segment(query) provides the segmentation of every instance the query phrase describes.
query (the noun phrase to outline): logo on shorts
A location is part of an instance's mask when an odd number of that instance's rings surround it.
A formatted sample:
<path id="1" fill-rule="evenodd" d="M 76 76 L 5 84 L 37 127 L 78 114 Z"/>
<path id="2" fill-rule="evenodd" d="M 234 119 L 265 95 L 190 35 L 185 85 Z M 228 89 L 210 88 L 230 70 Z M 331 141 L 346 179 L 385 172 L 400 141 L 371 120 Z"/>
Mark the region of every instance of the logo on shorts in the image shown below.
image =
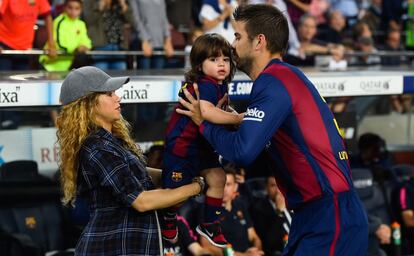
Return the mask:
<path id="1" fill-rule="evenodd" d="M 182 172 L 172 172 L 172 177 L 171 175 L 172 180 L 176 182 L 180 182 L 182 180 L 183 176 Z"/>

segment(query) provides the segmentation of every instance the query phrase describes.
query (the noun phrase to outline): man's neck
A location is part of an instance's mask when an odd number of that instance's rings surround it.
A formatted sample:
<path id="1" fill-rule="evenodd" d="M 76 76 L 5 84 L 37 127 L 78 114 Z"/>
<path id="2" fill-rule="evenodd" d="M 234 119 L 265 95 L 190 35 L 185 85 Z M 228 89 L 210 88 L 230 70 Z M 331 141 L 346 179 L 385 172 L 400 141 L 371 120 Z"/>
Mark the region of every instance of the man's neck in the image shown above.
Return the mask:
<path id="1" fill-rule="evenodd" d="M 282 58 L 280 54 L 279 53 L 273 54 L 269 54 L 271 53 L 268 54 L 263 56 L 257 57 L 257 58 L 253 60 L 253 67 L 251 71 L 248 75 L 253 81 L 257 79 L 257 78 L 260 74 L 265 68 L 272 59 L 277 59 L 282 60 Z"/>

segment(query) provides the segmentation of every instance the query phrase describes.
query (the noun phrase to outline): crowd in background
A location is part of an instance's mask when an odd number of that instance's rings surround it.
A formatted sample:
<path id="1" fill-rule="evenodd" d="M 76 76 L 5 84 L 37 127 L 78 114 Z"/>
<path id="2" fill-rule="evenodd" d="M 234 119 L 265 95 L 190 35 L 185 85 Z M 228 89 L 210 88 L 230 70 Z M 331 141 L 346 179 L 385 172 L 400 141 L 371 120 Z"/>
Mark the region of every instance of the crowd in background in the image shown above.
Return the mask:
<path id="1" fill-rule="evenodd" d="M 232 43 L 234 37 L 231 16 L 234 9 L 240 4 L 253 3 L 261 3 L 275 5 L 286 14 L 290 28 L 289 48 L 284 59 L 290 63 L 302 66 L 322 65 L 334 69 L 342 69 L 354 65 L 378 65 L 395 66 L 411 63 L 412 57 L 367 55 L 363 56 L 349 56 L 345 54 L 355 52 L 375 53 L 380 50 L 389 51 L 413 50 L 414 44 L 414 3 L 410 0 L 245 0 L 69 0 L 57 0 L 51 3 L 44 0 L 34 1 L 28 4 L 24 1 L 18 7 L 9 0 L 1 0 L 0 5 L 0 49 L 9 50 L 45 49 L 49 56 L 33 57 L 4 55 L 0 57 L 0 70 L 10 70 L 34 68 L 45 69 L 49 71 L 63 71 L 89 63 L 104 69 L 115 69 L 122 70 L 133 67 L 131 56 L 121 55 L 83 55 L 88 50 L 101 51 L 124 50 L 142 51 L 142 55 L 138 57 L 136 68 L 140 69 L 161 68 L 178 68 L 186 66 L 184 58 L 173 55 L 177 51 L 189 50 L 194 38 L 201 33 L 219 33 Z M 43 18 L 45 22 L 34 30 L 38 18 Z M 70 56 L 56 56 L 58 52 L 65 53 Z M 163 54 L 153 54 L 161 50 Z M 316 58 L 317 54 L 325 57 Z"/>

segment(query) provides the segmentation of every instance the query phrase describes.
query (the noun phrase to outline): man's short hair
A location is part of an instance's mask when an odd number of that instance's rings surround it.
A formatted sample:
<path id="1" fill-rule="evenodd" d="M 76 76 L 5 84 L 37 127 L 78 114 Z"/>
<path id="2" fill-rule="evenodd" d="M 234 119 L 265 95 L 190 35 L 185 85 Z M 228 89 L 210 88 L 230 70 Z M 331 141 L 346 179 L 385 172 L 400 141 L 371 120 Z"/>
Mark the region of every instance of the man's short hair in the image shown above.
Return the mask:
<path id="1" fill-rule="evenodd" d="M 266 38 L 267 42 L 267 49 L 272 53 L 281 53 L 282 55 L 287 52 L 289 33 L 287 20 L 280 10 L 270 5 L 262 4 L 255 4 L 253 5 L 241 5 L 235 10 L 233 15 L 235 20 L 238 21 L 245 22 L 246 26 L 246 31 L 250 40 L 262 33 Z"/>

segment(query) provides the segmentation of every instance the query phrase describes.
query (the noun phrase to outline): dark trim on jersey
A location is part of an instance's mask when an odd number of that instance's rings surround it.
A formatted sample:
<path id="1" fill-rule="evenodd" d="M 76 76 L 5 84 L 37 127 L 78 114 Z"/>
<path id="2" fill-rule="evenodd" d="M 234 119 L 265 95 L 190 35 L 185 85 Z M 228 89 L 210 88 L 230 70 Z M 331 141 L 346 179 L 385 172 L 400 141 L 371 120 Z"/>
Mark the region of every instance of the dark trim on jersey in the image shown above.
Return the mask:
<path id="1" fill-rule="evenodd" d="M 62 15 L 62 17 L 58 22 L 56 30 L 56 41 L 59 47 L 66 52 L 67 52 L 67 48 L 62 45 L 60 41 L 60 27 L 62 23 L 65 19 L 67 17 L 64 15 Z"/>

